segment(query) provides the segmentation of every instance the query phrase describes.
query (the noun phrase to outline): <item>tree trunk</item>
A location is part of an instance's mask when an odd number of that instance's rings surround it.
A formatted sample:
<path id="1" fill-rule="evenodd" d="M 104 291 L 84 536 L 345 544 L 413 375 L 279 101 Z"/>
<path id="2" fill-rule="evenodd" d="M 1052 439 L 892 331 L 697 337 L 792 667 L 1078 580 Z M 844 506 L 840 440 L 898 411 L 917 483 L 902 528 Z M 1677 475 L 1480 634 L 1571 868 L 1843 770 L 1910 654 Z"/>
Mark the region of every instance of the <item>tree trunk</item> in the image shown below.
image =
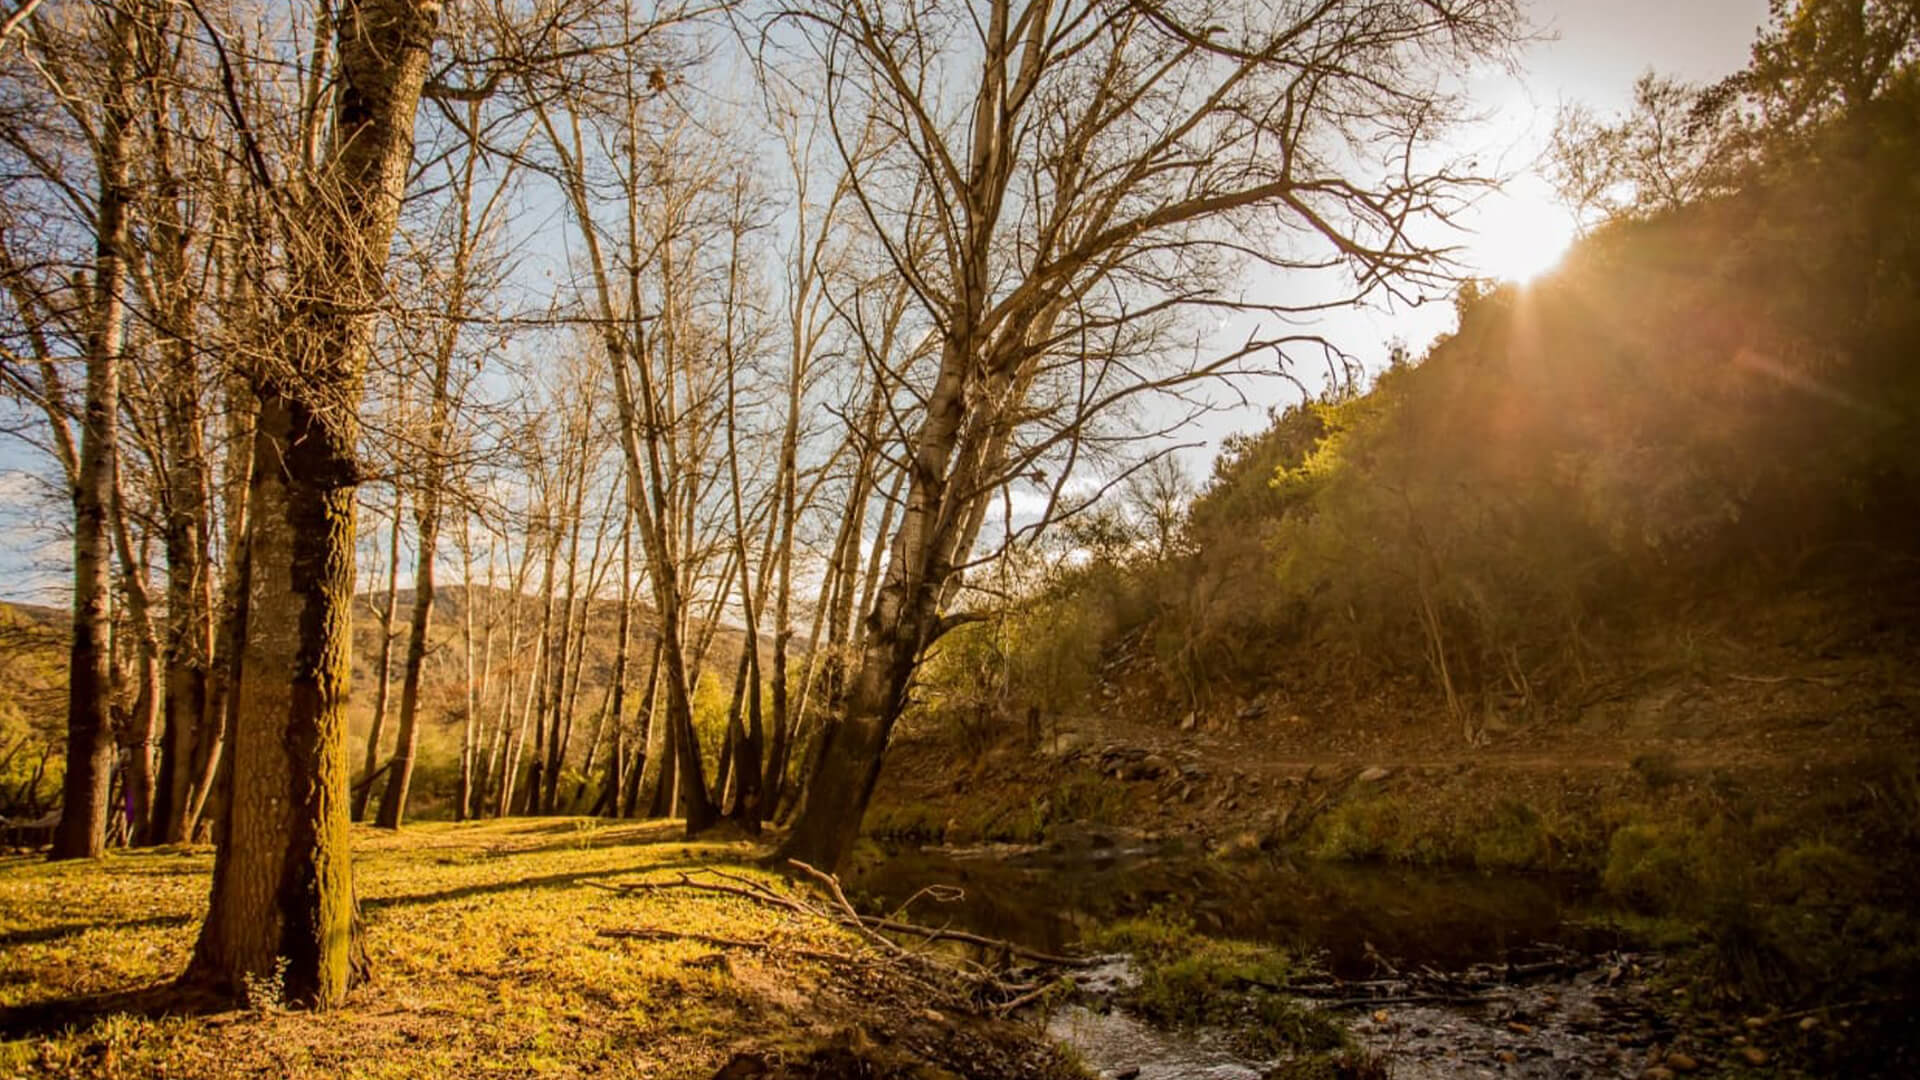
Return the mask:
<path id="1" fill-rule="evenodd" d="M 165 288 L 167 338 L 161 346 L 167 383 L 161 387 L 164 454 L 164 542 L 167 564 L 164 692 L 160 770 L 156 794 L 154 840 L 180 844 L 190 839 L 194 748 L 207 726 L 220 723 L 210 712 L 209 686 L 213 629 L 213 593 L 209 551 L 212 484 L 206 454 L 201 395 L 201 376 L 192 343 L 195 288 L 187 265 L 189 242 L 183 185 L 173 167 L 169 137 L 164 124 L 156 128 L 153 152 L 165 214 L 152 228 Z"/>
<path id="2" fill-rule="evenodd" d="M 263 393 L 252 495 L 250 618 L 242 654 L 232 757 L 232 785 L 216 868 L 212 905 L 195 961 L 237 990 L 247 976 L 266 977 L 285 959 L 288 988 L 300 1001 L 329 1004 L 345 993 L 354 908 L 348 859 L 347 770 L 343 727 L 349 660 L 353 551 L 352 441 L 331 436 L 313 412 L 276 386 Z"/>
<path id="3" fill-rule="evenodd" d="M 417 718 L 422 674 L 435 592 L 435 555 L 439 523 L 437 481 L 435 477 L 417 499 L 418 558 L 416 564 L 414 594 L 404 666 L 397 738 L 386 787 L 376 822 L 378 828 L 399 829 L 409 794 L 417 741 Z"/>
<path id="4" fill-rule="evenodd" d="M 382 632 L 377 674 L 375 703 L 368 733 L 361 776 L 352 804 L 352 819 L 357 822 L 364 821 L 371 798 L 390 696 L 392 656 L 394 640 L 393 624 L 397 605 L 397 587 L 400 558 L 399 540 L 401 535 L 404 498 L 396 486 L 392 521 L 389 536 L 387 588 L 380 614 Z"/>
<path id="5" fill-rule="evenodd" d="M 644 721 L 636 735 L 632 764 L 627 767 L 626 788 L 622 795 L 621 817 L 635 818 L 639 812 L 645 771 L 651 760 L 656 760 L 660 756 L 653 750 L 653 738 L 657 728 L 654 722 L 658 675 L 660 663 L 660 646 L 657 639 L 650 662 L 646 688 L 641 698 Z"/>
<path id="6" fill-rule="evenodd" d="M 460 770 L 455 808 L 455 821 L 465 821 L 471 816 L 474 803 L 474 769 L 479 731 L 478 715 L 484 695 L 484 687 L 476 682 L 474 627 L 475 588 L 473 583 L 470 515 L 462 512 L 460 544 L 462 558 L 463 602 L 463 656 L 465 671 L 463 726 L 460 756 Z M 491 606 L 493 594 L 493 563 L 489 559 L 486 599 L 489 609 L 487 624 L 487 640 L 483 650 L 487 655 L 487 662 L 483 662 L 480 681 L 484 682 L 486 667 L 491 655 Z"/>
<path id="7" fill-rule="evenodd" d="M 357 408 L 389 251 L 412 154 L 415 112 L 426 77 L 440 5 L 422 0 L 350 0 L 335 7 L 338 72 L 332 139 L 311 196 L 298 210 L 311 233 L 291 254 L 292 301 L 284 328 L 293 351 L 263 379 L 252 485 L 248 622 L 231 756 L 233 778 L 207 918 L 195 950 L 194 973 L 232 989 L 244 988 L 249 977 L 278 976 L 288 1001 L 325 1007 L 342 1002 L 352 976 L 356 909 L 351 876 L 345 705 L 349 682 L 354 571 Z"/>
<path id="8" fill-rule="evenodd" d="M 154 813 L 157 784 L 155 751 L 160 728 L 161 688 L 161 645 L 155 626 L 147 584 L 148 568 L 142 551 L 135 549 L 127 524 L 117 462 L 112 483 L 111 526 L 122 569 L 122 590 L 127 599 L 127 624 L 135 639 L 135 667 L 138 684 L 132 707 L 117 736 L 126 757 L 123 782 L 127 842 L 135 847 L 157 843 Z"/>
<path id="9" fill-rule="evenodd" d="M 925 421 L 916 436 L 899 530 L 892 540 L 885 581 L 866 620 L 858 668 L 849 683 L 844 717 L 824 723 L 805 801 L 779 854 L 834 872 L 852 847 L 877 779 L 888 737 L 899 715 L 919 655 L 931 639 L 939 602 L 952 571 L 945 557 L 956 529 L 970 514 L 961 492 L 969 491 L 964 475 L 957 486 L 948 471 L 953 460 L 968 461 L 964 429 L 966 378 L 976 357 L 972 342 L 964 337 L 943 344 L 940 374 L 929 397 Z M 975 281 L 953 303 L 959 308 L 979 304 L 984 285 Z M 952 316 L 957 327 L 973 325 L 963 309 Z"/>
<path id="10" fill-rule="evenodd" d="M 124 344 L 127 220 L 129 169 L 126 145 L 133 112 L 131 82 L 135 20 L 129 8 L 120 5 L 111 14 L 108 89 L 98 148 L 99 198 L 96 213 L 96 253 L 88 346 L 83 435 L 72 498 L 75 519 L 71 642 L 69 654 L 66 769 L 60 822 L 54 832 L 51 859 L 98 857 L 104 850 L 113 764 L 110 577 L 112 557 L 109 517 L 118 433 L 119 365 Z"/>
<path id="11" fill-rule="evenodd" d="M 621 596 L 618 614 L 617 645 L 609 706 L 613 735 L 606 778 L 592 812 L 597 816 L 603 812 L 610 816 L 617 816 L 623 787 L 626 746 L 626 689 L 631 643 L 632 608 L 634 599 L 631 534 L 632 515 L 629 508 L 622 516 L 620 538 Z M 591 751 L 582 777 L 590 780 L 593 761 Z M 599 736 L 596 732 L 595 741 L 597 747 Z"/>
<path id="12" fill-rule="evenodd" d="M 214 638 L 205 720 L 195 737 L 189 803 L 185 814 L 188 837 L 196 836 L 224 772 L 239 675 L 239 653 L 246 626 L 248 504 L 257 404 L 251 389 L 235 376 L 227 384 L 228 450 L 223 466 L 225 561 L 219 621 Z"/>
<path id="13" fill-rule="evenodd" d="M 565 184 L 593 276 L 600 310 L 605 319 L 603 336 L 612 369 L 620 435 L 630 491 L 643 494 L 629 501 L 643 540 L 662 650 L 666 718 L 689 835 L 709 827 L 718 819 L 706 785 L 690 704 L 691 685 L 684 652 L 682 568 L 676 558 L 667 471 L 663 464 L 661 443 L 672 408 L 662 409 L 651 371 L 652 358 L 636 321 L 629 326 L 618 325 L 607 261 L 603 258 L 588 199 L 585 176 L 545 111 L 539 116 L 555 149 L 562 155 Z M 628 279 L 628 317 L 638 320 L 642 312 L 637 274 Z M 572 145 L 576 149 L 582 142 L 575 114 Z M 637 226 L 631 204 L 627 215 L 630 234 Z M 691 530 L 693 514 L 687 511 L 681 524 Z M 637 242 L 630 236 L 629 247 L 637 251 Z M 662 259 L 672 253 L 668 244 Z M 689 498 L 696 485 L 688 485 Z"/>
<path id="14" fill-rule="evenodd" d="M 523 697 L 520 722 L 516 733 L 510 726 L 496 794 L 495 817 L 505 817 L 511 813 L 513 796 L 520 759 L 524 755 L 530 726 L 533 722 L 539 673 L 545 654 L 545 635 L 536 638 L 531 668 L 533 673 Z"/>
<path id="15" fill-rule="evenodd" d="M 799 860 L 829 872 L 837 870 L 854 843 L 880 771 L 885 746 L 918 650 L 885 631 L 870 636 L 861 664 L 849 689 L 845 716 L 822 725 L 813 769 L 806 786 L 805 802 L 778 854 L 781 858 Z"/>

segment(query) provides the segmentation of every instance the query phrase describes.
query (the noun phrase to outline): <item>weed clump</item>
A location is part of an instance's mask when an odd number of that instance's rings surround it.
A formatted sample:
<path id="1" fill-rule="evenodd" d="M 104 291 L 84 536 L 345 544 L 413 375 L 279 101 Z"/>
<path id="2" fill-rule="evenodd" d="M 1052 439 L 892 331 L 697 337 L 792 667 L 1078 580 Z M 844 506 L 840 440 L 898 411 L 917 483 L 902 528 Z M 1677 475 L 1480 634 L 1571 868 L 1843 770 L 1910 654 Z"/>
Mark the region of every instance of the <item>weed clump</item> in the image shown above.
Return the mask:
<path id="1" fill-rule="evenodd" d="M 1142 919 L 1121 921 L 1093 936 L 1089 943 L 1096 948 L 1128 952 L 1134 957 L 1141 981 L 1122 999 L 1125 1005 L 1152 1024 L 1181 1030 L 1204 1026 L 1232 1028 L 1237 1048 L 1252 1055 L 1270 1057 L 1288 1053 L 1323 1053 L 1347 1048 L 1345 1029 L 1326 1015 L 1307 1008 L 1285 992 L 1286 985 L 1300 972 L 1296 961 L 1283 951 L 1254 943 L 1209 938 L 1195 932 L 1190 921 L 1175 913 L 1161 911 Z"/>

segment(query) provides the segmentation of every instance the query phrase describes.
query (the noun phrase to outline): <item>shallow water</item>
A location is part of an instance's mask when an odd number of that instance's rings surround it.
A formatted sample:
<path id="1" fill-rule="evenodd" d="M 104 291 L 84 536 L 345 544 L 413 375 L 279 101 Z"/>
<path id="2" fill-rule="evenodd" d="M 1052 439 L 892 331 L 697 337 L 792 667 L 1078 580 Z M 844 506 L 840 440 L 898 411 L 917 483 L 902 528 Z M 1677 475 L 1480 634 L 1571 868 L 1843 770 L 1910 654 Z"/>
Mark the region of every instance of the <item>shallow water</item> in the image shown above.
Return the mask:
<path id="1" fill-rule="evenodd" d="M 913 904 L 908 917 L 931 926 L 946 924 L 1048 951 L 1061 951 L 1103 924 L 1164 909 L 1192 919 L 1197 929 L 1209 934 L 1258 941 L 1318 956 L 1331 974 L 1344 979 L 1370 978 L 1387 973 L 1381 963 L 1453 971 L 1475 963 L 1502 962 L 1524 946 L 1544 943 L 1597 952 L 1617 945 L 1610 935 L 1580 922 L 1602 911 L 1590 882 L 1574 878 L 1265 860 L 1235 863 L 1168 849 L 1128 850 L 1116 847 L 1073 853 L 1038 850 L 902 850 L 853 874 L 849 885 L 878 909 L 892 910 L 929 884 L 957 885 L 964 895 L 946 904 L 924 897 Z"/>
<path id="2" fill-rule="evenodd" d="M 1116 846 L 1077 852 L 997 849 L 899 851 L 851 876 L 850 885 L 870 904 L 890 911 L 932 885 L 958 886 L 964 895 L 943 904 L 921 895 L 906 914 L 924 925 L 946 924 L 1048 951 L 1067 950 L 1100 925 L 1162 909 L 1186 915 L 1204 932 L 1273 944 L 1314 956 L 1339 979 L 1371 979 L 1422 969 L 1452 972 L 1524 961 L 1545 944 L 1597 957 L 1619 944 L 1581 921 L 1604 912 L 1589 883 L 1565 878 L 1268 861 L 1232 863 L 1170 849 L 1126 849 Z M 1634 978 L 1621 976 L 1628 959 L 1501 988 L 1479 1003 L 1390 1005 L 1347 1012 L 1357 1044 L 1390 1055 L 1397 1080 L 1468 1076 L 1564 1078 L 1637 1076 L 1650 1064 L 1646 1050 L 1665 1035 Z M 1168 1032 L 1154 1028 L 1114 1005 L 1131 974 L 1123 958 L 1076 975 L 1083 993 L 1048 1018 L 1048 1033 L 1076 1050 L 1101 1076 L 1159 1080 L 1258 1080 L 1276 1063 L 1237 1056 L 1227 1031 Z"/>

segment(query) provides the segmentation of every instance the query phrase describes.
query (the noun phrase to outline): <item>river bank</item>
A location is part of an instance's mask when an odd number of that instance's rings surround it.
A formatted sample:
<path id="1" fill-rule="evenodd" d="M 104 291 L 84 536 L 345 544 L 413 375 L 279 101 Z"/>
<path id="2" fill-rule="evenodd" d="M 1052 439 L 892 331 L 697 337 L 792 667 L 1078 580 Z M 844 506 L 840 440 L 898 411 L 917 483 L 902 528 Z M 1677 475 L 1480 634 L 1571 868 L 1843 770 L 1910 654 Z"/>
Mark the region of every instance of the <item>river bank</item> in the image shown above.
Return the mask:
<path id="1" fill-rule="evenodd" d="M 1644 726 L 1532 728 L 1485 747 L 1448 747 L 1426 736 L 1359 740 L 1270 709 L 1188 724 L 1128 722 L 1123 711 L 1041 725 L 1040 736 L 961 746 L 957 733 L 920 727 L 899 738 L 866 826 L 881 844 L 920 850 L 885 857 L 883 867 L 946 859 L 938 874 L 973 881 L 998 898 L 1002 933 L 1032 932 L 1015 913 L 1052 903 L 1050 945 L 1143 909 L 1136 899 L 1181 906 L 1207 934 L 1316 949 L 1339 978 L 1364 978 L 1373 953 L 1440 966 L 1503 961 L 1512 945 L 1545 941 L 1595 957 L 1626 953 L 1648 958 L 1647 1011 L 1689 1046 L 1678 1058 L 1754 1075 L 1910 1075 L 1916 1065 L 1910 1017 L 1920 970 L 1920 929 L 1909 884 L 1920 844 L 1920 785 L 1904 727 L 1908 712 L 1856 698 L 1822 711 L 1815 700 L 1837 692 L 1827 683 L 1785 677 L 1775 682 L 1724 682 L 1714 708 L 1749 705 L 1744 732 L 1688 712 L 1693 739 L 1673 717 Z M 1419 1057 L 1422 1029 L 1448 1026 L 1391 1011 L 1394 1054 Z M 1474 1068 L 1526 1072 L 1525 1046 L 1473 1045 Z M 1673 1048 L 1665 1034 L 1634 1031 L 1622 1051 Z M 1790 1038 L 1761 1042 L 1779 1016 L 1794 1017 Z M 1126 867 L 1147 852 L 1177 853 L 1156 869 Z M 1114 877 L 1059 870 L 1075 862 L 1125 871 Z M 1641 1053 L 1624 1069 L 1665 1069 L 1664 1057 Z M 1037 872 L 1031 882 L 1003 870 L 1024 862 Z"/>

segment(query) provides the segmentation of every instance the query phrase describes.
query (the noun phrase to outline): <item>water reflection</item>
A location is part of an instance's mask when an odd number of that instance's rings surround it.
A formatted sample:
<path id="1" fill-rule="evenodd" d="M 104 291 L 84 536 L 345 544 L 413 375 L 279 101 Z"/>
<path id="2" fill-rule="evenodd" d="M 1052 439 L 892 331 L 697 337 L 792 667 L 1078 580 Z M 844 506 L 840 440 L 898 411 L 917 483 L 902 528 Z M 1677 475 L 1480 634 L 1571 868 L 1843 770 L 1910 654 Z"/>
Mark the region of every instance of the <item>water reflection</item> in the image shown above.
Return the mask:
<path id="1" fill-rule="evenodd" d="M 1564 876 L 1522 875 L 1266 860 L 1233 864 L 1189 852 L 1098 850 L 1080 853 L 899 850 L 855 872 L 849 884 L 875 908 L 891 910 L 930 884 L 956 885 L 965 898 L 945 904 L 921 898 L 907 914 L 918 923 L 956 927 L 1049 951 L 1063 950 L 1100 925 L 1162 909 L 1181 913 L 1208 934 L 1261 941 L 1321 955 L 1332 973 L 1346 979 L 1382 975 L 1384 963 L 1456 970 L 1473 963 L 1504 960 L 1517 947 L 1546 941 L 1591 951 L 1614 945 L 1577 922 L 1599 911 L 1591 882 Z"/>

